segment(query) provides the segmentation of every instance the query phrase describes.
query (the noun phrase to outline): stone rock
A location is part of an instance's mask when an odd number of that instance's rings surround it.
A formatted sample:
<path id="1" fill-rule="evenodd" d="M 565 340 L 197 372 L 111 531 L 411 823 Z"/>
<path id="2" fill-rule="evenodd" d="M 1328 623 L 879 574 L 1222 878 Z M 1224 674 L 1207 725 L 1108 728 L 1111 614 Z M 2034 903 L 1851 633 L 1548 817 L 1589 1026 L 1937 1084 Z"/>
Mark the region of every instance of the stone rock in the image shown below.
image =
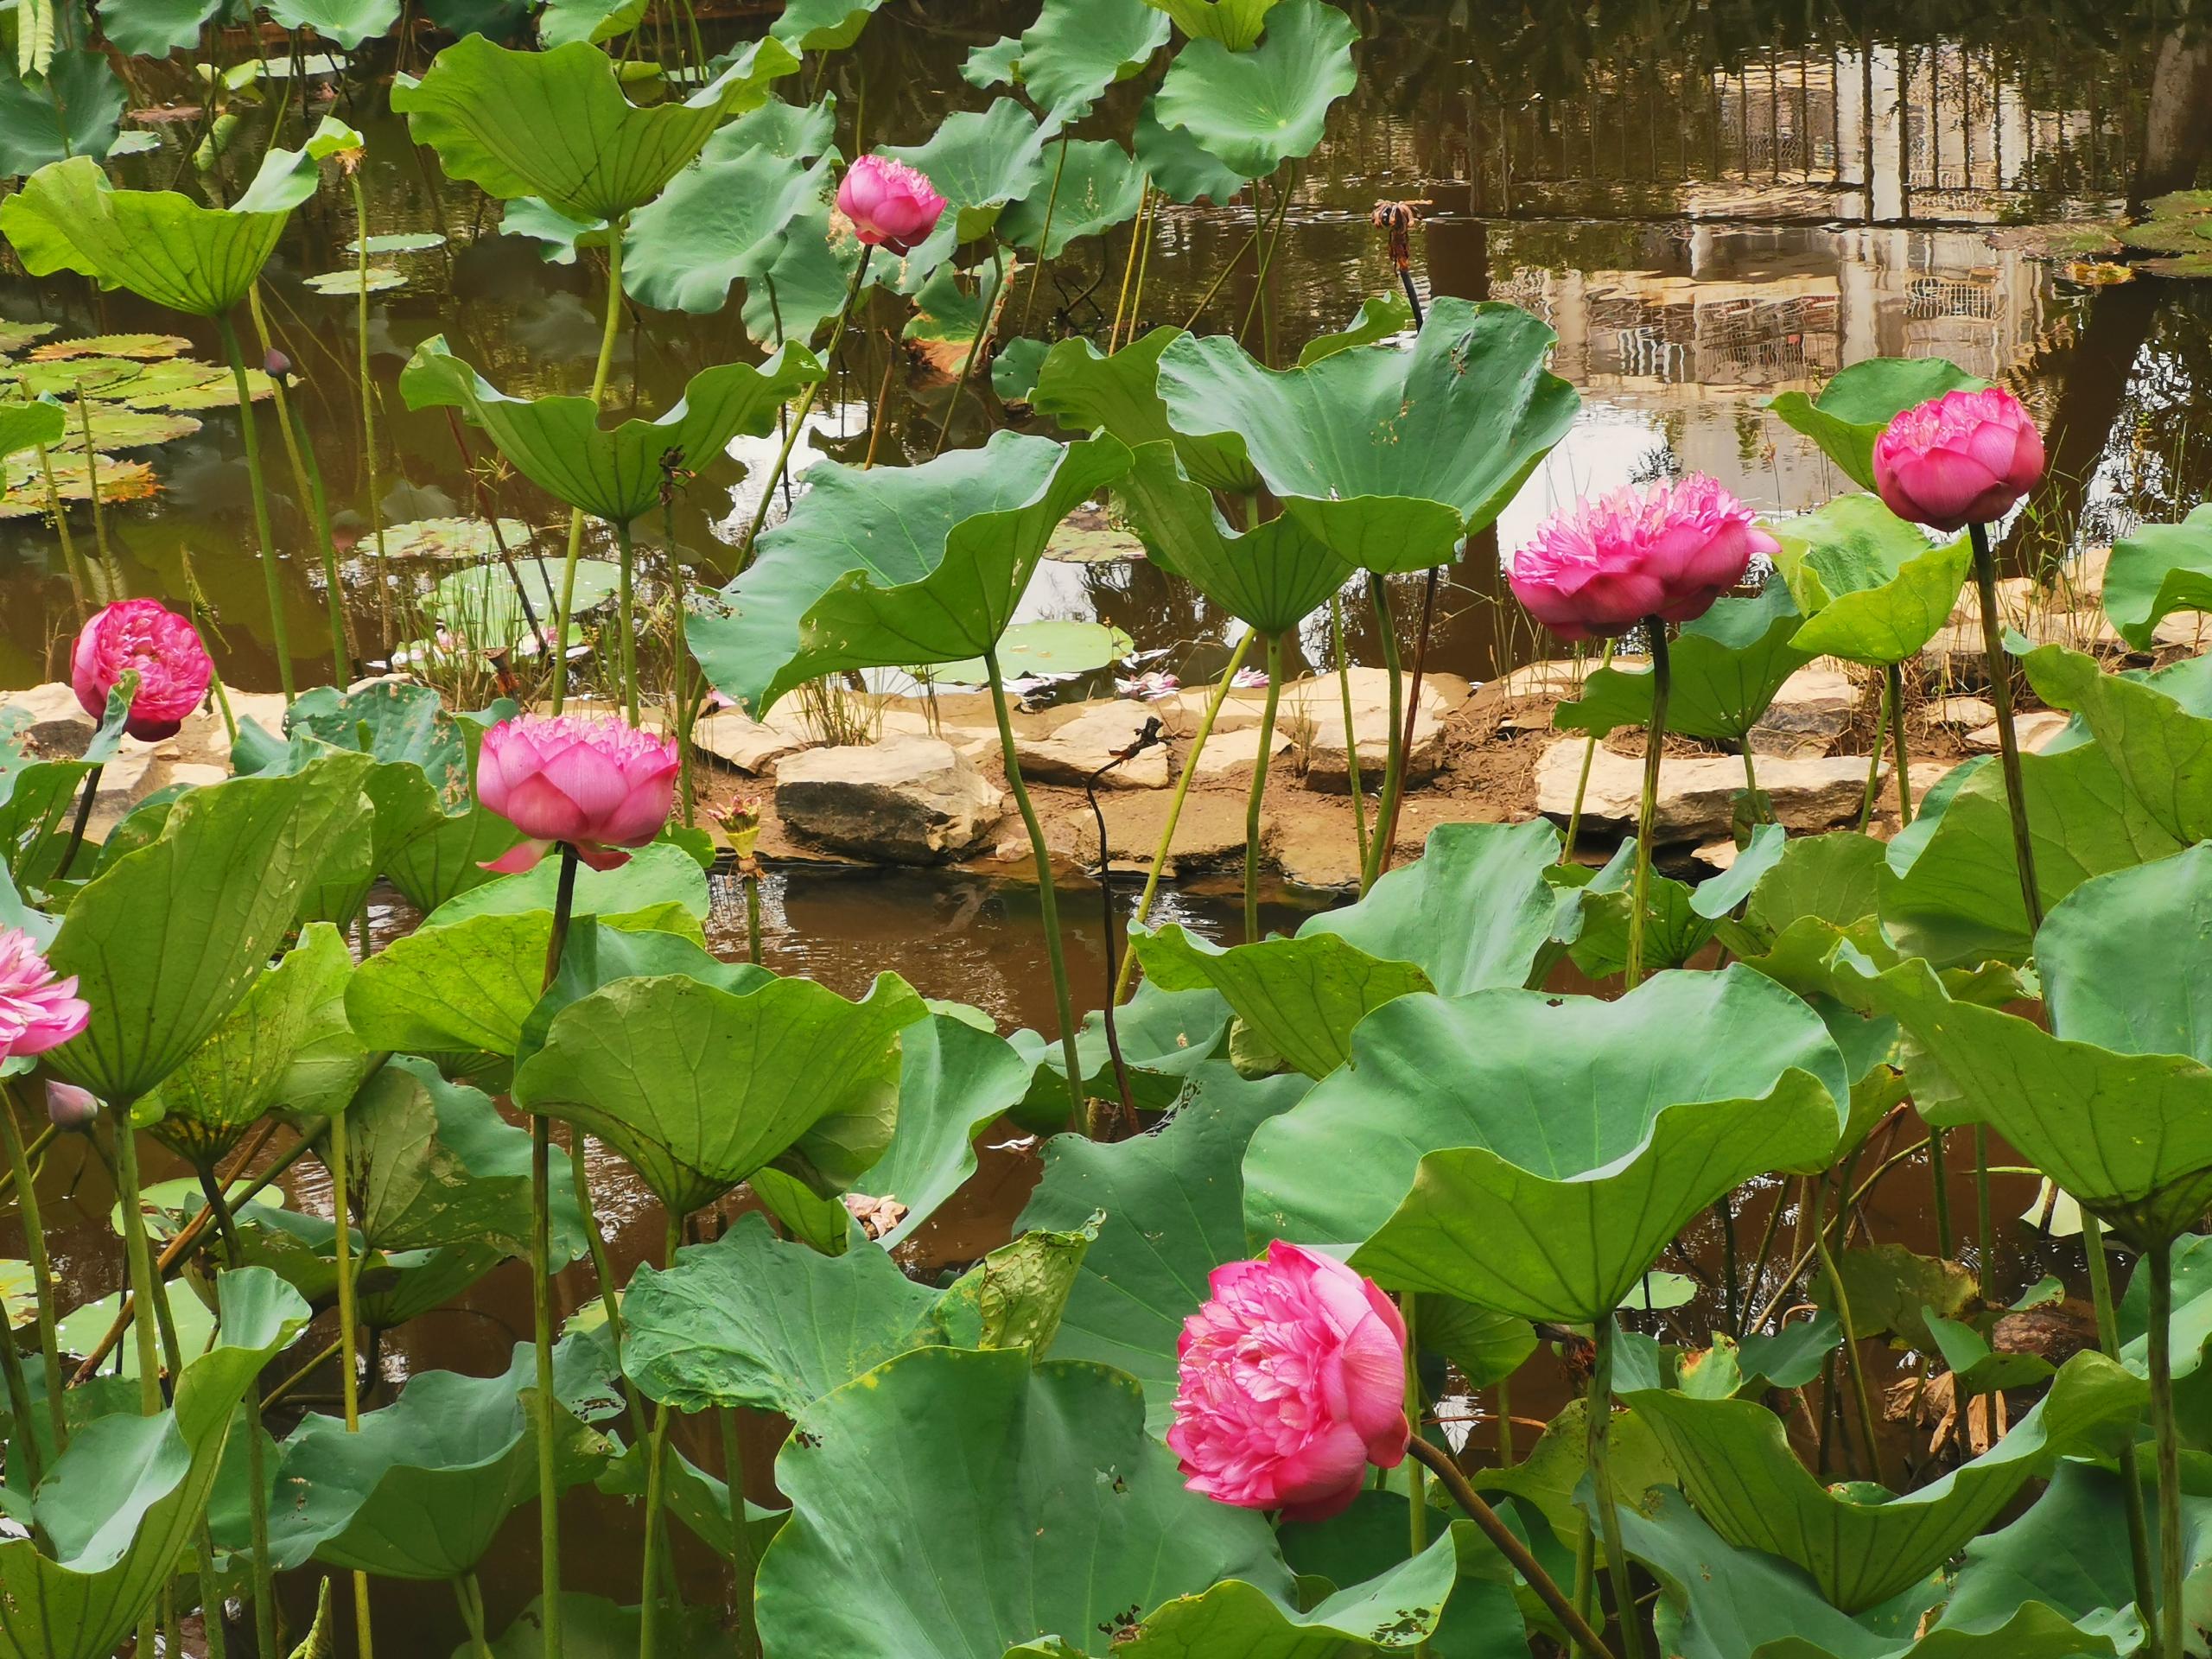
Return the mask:
<path id="1" fill-rule="evenodd" d="M 1989 724 L 1995 720 L 1994 706 L 1986 698 L 1962 696 L 1940 697 L 1929 705 L 1925 712 L 1925 719 L 1928 724 L 1966 728 L 1967 732 Z"/>
<path id="2" fill-rule="evenodd" d="M 2023 752 L 2039 752 L 2044 745 L 2069 726 L 2071 717 L 2063 712 L 2047 710 L 2016 711 L 2014 725 L 2017 738 Z M 2000 733 L 1995 720 L 1966 734 L 1962 741 L 1970 748 L 1983 753 L 1998 753 L 2001 745 Z"/>
<path id="3" fill-rule="evenodd" d="M 999 816 L 1002 795 L 950 743 L 928 737 L 898 736 L 868 746 L 810 749 L 786 757 L 779 766 L 774 804 L 786 830 L 836 851 L 887 862 L 931 864 L 962 856 L 983 839 Z"/>
<path id="4" fill-rule="evenodd" d="M 2158 645 L 2183 647 L 2194 652 L 2202 652 L 2212 633 L 2212 615 L 2195 611 L 2179 611 L 2163 618 L 2153 630 L 2153 641 Z"/>
<path id="5" fill-rule="evenodd" d="M 23 718 L 22 736 L 42 752 L 57 754 L 81 753 L 92 736 L 96 726 L 79 703 L 70 685 L 53 681 L 25 690 L 7 693 L 2 714 Z"/>
<path id="6" fill-rule="evenodd" d="M 1147 706 L 1125 698 L 1092 703 L 1041 737 L 1016 734 L 1014 753 L 1025 775 L 1034 781 L 1082 785 L 1141 737 L 1147 724 L 1160 718 Z M 1157 742 L 1131 760 L 1116 766 L 1100 780 L 1103 787 L 1130 789 L 1166 787 L 1172 776 L 1168 745 Z"/>
<path id="7" fill-rule="evenodd" d="M 1224 732 L 1217 726 L 1199 753 L 1194 776 L 1197 782 L 1249 780 L 1260 750 L 1257 725 Z M 1278 726 L 1270 746 L 1271 766 L 1281 766 L 1281 758 L 1293 748 L 1292 738 Z"/>
<path id="8" fill-rule="evenodd" d="M 1840 666 L 1817 661 L 1798 671 L 1785 682 L 1769 709 L 1750 733 L 1749 744 L 1756 755 L 1799 759 L 1827 755 L 1852 728 L 1859 702 L 1859 689 Z"/>
<path id="9" fill-rule="evenodd" d="M 1350 793 L 1350 764 L 1345 737 L 1343 687 L 1335 675 L 1325 675 L 1291 683 L 1283 689 L 1278 729 L 1287 734 L 1303 764 L 1306 786 L 1325 792 Z M 1372 788 L 1382 775 L 1391 724 L 1387 673 L 1378 669 L 1356 668 L 1351 673 L 1352 731 L 1358 750 L 1363 785 Z M 1453 677 L 1425 676 L 1407 772 L 1408 782 L 1425 781 L 1440 768 L 1445 754 L 1444 719 L 1466 700 L 1466 683 Z"/>
<path id="10" fill-rule="evenodd" d="M 1513 700 L 1532 697 L 1567 698 L 1578 696 L 1582 681 L 1597 665 L 1594 658 L 1586 664 L 1571 658 L 1541 660 L 1516 667 L 1498 679 L 1485 683 L 1482 690 L 1485 699 Z"/>
<path id="11" fill-rule="evenodd" d="M 1732 836 L 1698 845 L 1693 855 L 1696 861 L 1717 872 L 1725 873 L 1732 868 L 1742 851 Z"/>
<path id="12" fill-rule="evenodd" d="M 738 769 L 758 775 L 772 768 L 779 760 L 812 746 L 813 741 L 793 710 L 772 709 L 768 722 L 755 721 L 738 709 L 716 708 L 694 723 L 692 740 L 694 747 Z"/>
<path id="13" fill-rule="evenodd" d="M 1656 842 L 1709 841 L 1731 832 L 1732 796 L 1745 786 L 1741 759 L 1728 755 L 1668 756 L 1663 760 L 1655 817 Z M 1818 830 L 1856 817 L 1863 796 L 1868 763 L 1864 757 L 1825 757 L 1797 760 L 1770 760 L 1758 767 L 1759 787 L 1772 798 L 1777 820 L 1792 830 Z M 1638 817 L 1643 768 L 1640 758 L 1618 755 L 1599 744 L 1595 751 L 1584 807 L 1585 822 L 1602 821 L 1631 830 Z M 1584 741 L 1577 736 L 1551 745 L 1539 760 L 1535 775 L 1537 810 L 1563 820 L 1572 814 L 1585 748 Z"/>

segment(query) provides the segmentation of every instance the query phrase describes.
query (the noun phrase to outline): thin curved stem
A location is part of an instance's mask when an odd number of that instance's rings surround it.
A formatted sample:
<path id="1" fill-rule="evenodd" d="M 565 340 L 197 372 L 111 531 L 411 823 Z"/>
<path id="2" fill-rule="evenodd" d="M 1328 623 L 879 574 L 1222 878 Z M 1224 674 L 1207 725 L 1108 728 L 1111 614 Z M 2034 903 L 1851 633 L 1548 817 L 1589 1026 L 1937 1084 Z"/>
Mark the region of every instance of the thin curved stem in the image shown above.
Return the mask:
<path id="1" fill-rule="evenodd" d="M 2173 1299 L 2171 1240 L 2161 1238 L 2148 1251 L 2150 1288 L 2148 1360 L 2152 1414 L 2157 1445 L 2159 1561 L 2158 1650 L 2163 1659 L 2183 1659 L 2183 1559 L 2178 1433 L 2175 1419 L 2171 1333 Z"/>
<path id="2" fill-rule="evenodd" d="M 379 560 L 385 553 L 385 527 L 380 499 L 376 448 L 375 392 L 371 367 L 370 340 L 371 311 L 368 272 L 370 268 L 368 201 L 359 167 L 346 169 L 356 215 L 359 289 L 357 305 L 357 376 L 360 391 L 366 507 Z M 379 564 L 378 588 L 380 628 L 387 627 L 385 601 L 387 584 Z M 383 637 L 379 647 L 387 650 L 391 641 Z"/>
<path id="3" fill-rule="evenodd" d="M 1344 621 L 1341 590 L 1330 597 L 1332 645 L 1337 661 L 1342 718 L 1345 734 L 1347 782 L 1353 810 L 1357 867 L 1363 873 L 1369 857 L 1369 835 L 1356 732 Z"/>
<path id="4" fill-rule="evenodd" d="M 270 1541 L 269 1482 L 263 1427 L 264 1401 L 257 1377 L 248 1385 L 246 1408 L 249 1529 L 252 1549 L 252 1590 L 257 1643 L 262 1654 L 277 1653 L 274 1574 Z M 211 1163 L 197 1169 L 201 1192 L 223 1239 L 231 1268 L 235 1272 L 246 1265 L 245 1251 L 234 1219 Z M 334 1173 L 338 1197 L 338 1232 L 342 1242 L 347 1224 L 342 1161 Z M 341 1298 L 348 1300 L 345 1255 L 340 1250 L 339 1272 Z M 361 1634 L 363 1659 L 370 1655 L 368 1628 L 365 1620 Z M 359 1608 L 365 1615 L 365 1585 L 360 1587 Z M 358 1418 L 348 1421 L 349 1433 L 358 1429 Z M 330 1123 L 337 1127 L 340 1115 L 334 1115 Z"/>
<path id="5" fill-rule="evenodd" d="M 1389 684 L 1389 721 L 1384 781 L 1377 808 L 1376 829 L 1363 872 L 1362 893 L 1368 891 L 1388 867 L 1391 852 L 1383 830 L 1395 816 L 1395 798 L 1402 786 L 1405 760 L 1400 722 L 1405 703 L 1402 667 L 1387 586 L 1382 576 L 1370 569 L 1368 584 Z"/>
<path id="6" fill-rule="evenodd" d="M 1253 778 L 1248 791 L 1243 874 L 1243 910 L 1245 942 L 1249 944 L 1260 940 L 1258 882 L 1262 819 L 1282 678 L 1284 655 L 1282 635 L 1274 633 L 1268 639 L 1268 686 L 1259 731 L 1259 747 L 1255 759 Z"/>
<path id="7" fill-rule="evenodd" d="M 541 1563 L 541 1650 L 544 1659 L 560 1659 L 562 1646 L 560 1536 L 558 1510 L 559 1483 L 554 1421 L 556 1387 L 553 1358 L 550 1248 L 550 1118 L 533 1114 L 531 1120 L 531 1273 Z M 561 865 L 543 981 L 548 989 L 558 976 L 574 902 L 577 855 L 573 844 L 560 844 Z"/>
<path id="8" fill-rule="evenodd" d="M 245 456 L 248 468 L 254 522 L 270 614 L 272 646 L 276 656 L 282 691 L 288 704 L 295 695 L 294 674 L 261 457 L 259 433 L 245 358 L 234 325 L 226 315 L 217 319 L 219 336 L 230 363 L 237 397 Z"/>
<path id="9" fill-rule="evenodd" d="M 2154 1629 L 2155 1575 L 2152 1568 L 2137 1446 L 2132 1436 L 2121 1447 L 2119 1461 L 2139 1614 L 2145 1631 Z M 2120 1349 L 2116 1308 L 2101 1224 L 2095 1216 L 2083 1211 L 2082 1239 L 2086 1251 L 2101 1349 L 2107 1357 L 2118 1361 Z"/>
<path id="10" fill-rule="evenodd" d="M 341 1360 L 341 1395 L 346 1432 L 359 1433 L 359 1400 L 357 1345 L 359 1320 L 352 1245 L 348 1134 L 349 1103 L 332 1112 L 327 1128 L 335 1215 L 335 1262 Z M 356 1569 L 352 1575 L 360 1659 L 373 1659 L 369 1580 L 367 1573 Z M 210 1179 L 211 1204 L 220 1200 L 220 1188 Z"/>
<path id="11" fill-rule="evenodd" d="M 1827 1236 L 1827 1224 L 1815 1201 L 1812 1238 L 1818 1258 L 1835 1295 L 1838 1316 L 1843 1331 L 1843 1356 L 1856 1397 L 1869 1475 L 1877 1484 L 1886 1486 L 1872 1399 L 1858 1345 L 1855 1324 L 1847 1288 L 1834 1260 Z M 1814 1191 L 1824 1196 L 1824 1179 Z"/>
<path id="12" fill-rule="evenodd" d="M 1603 1542 L 1627 1659 L 1643 1659 L 1643 1635 L 1619 1519 L 1617 1495 L 1611 1478 L 1609 1456 L 1617 1322 L 1610 1313 L 1596 1324 L 1596 1362 L 1586 1405 L 1588 1463 L 1597 1501 Z"/>
<path id="13" fill-rule="evenodd" d="M 50 1429 L 57 1457 L 68 1442 L 52 1270 L 32 1167 L 16 1116 L 16 1103 L 13 1089 L 0 1088 L 0 1148 L 3 1148 L 18 1207 L 19 1218 L 25 1237 L 26 1259 L 32 1275 Z"/>
<path id="14" fill-rule="evenodd" d="M 618 628 L 625 716 L 629 726 L 636 728 L 640 719 L 634 610 L 634 550 L 628 522 L 614 521 L 619 561 Z"/>
<path id="15" fill-rule="evenodd" d="M 575 584 L 581 554 L 585 514 L 581 508 L 572 507 L 559 601 L 553 632 L 552 713 L 559 715 L 564 705 L 567 690 L 568 632 L 574 609 Z M 607 284 L 601 337 L 589 394 L 595 409 L 601 404 L 619 330 L 623 297 L 622 257 L 627 216 L 624 214 L 610 226 Z M 557 1609 L 546 1610 L 546 1659 L 558 1659 Z"/>
<path id="16" fill-rule="evenodd" d="M 1986 525 L 1978 523 L 1969 526 L 1991 694 L 1999 728 L 2000 760 L 2011 820 L 2018 879 L 2031 935 L 2041 927 L 2043 910 L 2023 785 L 2021 760 L 2013 714 L 2009 666 L 2004 649 L 1995 592 L 1994 559 Z"/>
<path id="17" fill-rule="evenodd" d="M 829 379 L 850 318 L 864 282 L 874 249 L 865 245 L 833 327 L 821 378 L 810 383 L 789 423 L 785 436 L 772 471 L 764 482 L 756 511 L 740 547 L 742 558 L 748 567 L 755 557 L 757 540 L 762 531 L 778 487 L 785 477 L 791 457 L 823 384 Z"/>
<path id="18" fill-rule="evenodd" d="M 1586 739 L 1573 803 L 1561 849 L 1560 863 L 1564 865 L 1573 861 L 1598 739 L 1593 732 Z M 1617 641 L 1609 636 L 1605 643 L 1598 672 L 1610 667 Z"/>
<path id="19" fill-rule="evenodd" d="M 307 500 L 310 522 L 325 579 L 327 614 L 332 644 L 334 682 L 341 686 L 347 682 L 349 657 L 345 637 L 345 623 L 335 550 L 331 535 L 327 500 L 318 465 L 315 463 L 302 412 L 293 405 L 283 375 L 271 373 L 272 397 L 281 439 L 297 486 Z M 275 349 L 257 283 L 247 291 L 249 312 L 266 361 Z"/>
<path id="20" fill-rule="evenodd" d="M 1654 825 L 1671 688 L 1670 658 L 1664 620 L 1656 616 L 1645 620 L 1652 664 L 1651 714 L 1646 734 L 1646 745 L 1630 914 L 1624 984 L 1633 990 L 1642 981 Z"/>
<path id="21" fill-rule="evenodd" d="M 1901 664 L 1893 662 L 1886 666 L 1887 698 L 1890 714 L 1894 773 L 1901 828 L 1910 824 L 1914 817 L 1904 705 L 1905 698 Z"/>
<path id="22" fill-rule="evenodd" d="M 1885 680 L 1876 727 L 1858 825 L 1859 834 L 1866 834 L 1879 791 L 1880 772 L 1885 757 L 1891 720 L 1891 704 L 1889 690 Z"/>
<path id="23" fill-rule="evenodd" d="M 671 1413 L 664 1400 L 657 1404 L 649 1440 L 645 1538 L 640 1608 L 640 1659 L 658 1659 L 661 1588 L 659 1581 L 666 1549 L 667 1531 L 664 1513 L 667 1455 Z M 683 1216 L 672 1213 L 669 1216 L 663 1262 L 664 1270 L 671 1267 L 682 1240 Z M 741 1500 L 733 1497 L 733 1526 L 742 1528 Z"/>
<path id="24" fill-rule="evenodd" d="M 758 1563 L 746 1518 L 747 1465 L 738 1412 L 734 1407 L 720 1411 L 725 1478 L 729 1497 L 732 1524 L 733 1601 L 737 1620 L 736 1638 L 737 1659 L 759 1659 L 760 1650 L 753 1600 Z"/>

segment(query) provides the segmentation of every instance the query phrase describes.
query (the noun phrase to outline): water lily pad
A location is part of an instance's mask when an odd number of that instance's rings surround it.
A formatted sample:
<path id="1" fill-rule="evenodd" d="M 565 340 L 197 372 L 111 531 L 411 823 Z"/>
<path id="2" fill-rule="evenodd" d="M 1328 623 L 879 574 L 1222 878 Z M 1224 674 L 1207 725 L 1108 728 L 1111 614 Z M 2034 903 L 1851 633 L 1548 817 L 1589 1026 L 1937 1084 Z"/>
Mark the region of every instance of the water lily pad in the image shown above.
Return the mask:
<path id="1" fill-rule="evenodd" d="M 353 266 L 302 278 L 302 287 L 325 296 L 341 296 L 380 292 L 404 286 L 408 279 L 401 273 L 388 267 L 370 266 L 365 273 Z"/>
<path id="2" fill-rule="evenodd" d="M 1268 13 L 1266 34 L 1255 48 L 1236 50 L 1219 38 L 1193 39 L 1178 54 L 1157 93 L 1156 113 L 1163 125 L 1187 132 L 1198 145 L 1247 180 L 1269 178 L 1284 162 L 1310 156 L 1322 138 L 1330 106 L 1353 90 L 1357 78 L 1351 50 L 1359 31 L 1343 11 L 1319 0 L 1282 0 Z"/>
<path id="3" fill-rule="evenodd" d="M 144 390 L 143 381 L 126 400 L 137 406 L 159 407 L 183 412 L 238 407 L 238 394 L 234 376 L 224 370 L 194 385 L 157 394 Z M 248 397 L 257 403 L 274 397 L 274 381 L 262 369 L 250 368 L 246 376 Z"/>
<path id="4" fill-rule="evenodd" d="M 202 423 L 189 416 L 98 403 L 91 407 L 89 419 L 92 443 L 99 451 L 122 450 L 155 447 L 200 431 Z M 73 416 L 58 448 L 79 452 L 85 447 L 84 429 Z M 102 480 L 105 494 L 107 480 Z"/>
<path id="5" fill-rule="evenodd" d="M 372 257 L 384 254 L 422 252 L 446 246 L 448 238 L 432 231 L 372 234 L 366 239 L 365 247 L 359 238 L 345 245 L 343 251 L 358 255 L 365 251 Z"/>
<path id="6" fill-rule="evenodd" d="M 0 353 L 10 353 L 20 351 L 26 346 L 55 332 L 60 324 L 50 321 L 0 321 Z"/>
<path id="7" fill-rule="evenodd" d="M 491 523 L 480 518 L 441 517 L 384 527 L 380 547 L 376 537 L 365 535 L 358 544 L 359 550 L 381 554 L 387 557 L 479 561 L 496 556 L 500 537 L 512 555 L 529 546 L 533 531 L 521 520 L 501 518 L 496 538 Z"/>
<path id="8" fill-rule="evenodd" d="M 38 346 L 29 353 L 33 361 L 45 361 L 86 356 L 124 358 L 147 360 L 172 359 L 190 349 L 192 343 L 187 337 L 165 334 L 139 333 L 73 338 Z"/>
<path id="9" fill-rule="evenodd" d="M 1096 507 L 1085 506 L 1071 514 L 1054 532 L 1043 556 L 1055 562 L 1078 564 L 1097 564 L 1143 559 L 1146 556 L 1143 543 L 1128 529 L 1109 523 L 1104 513 Z"/>
<path id="10" fill-rule="evenodd" d="M 97 461 L 99 497 L 104 504 L 121 504 L 149 499 L 161 487 L 152 468 L 145 463 L 103 455 Z M 0 493 L 0 517 L 21 517 L 48 512 L 48 501 L 45 480 L 34 463 L 25 474 L 10 467 L 7 490 Z M 90 501 L 92 494 L 92 469 L 85 465 L 82 454 L 57 453 L 52 458 L 55 493 L 66 502 Z"/>
<path id="11" fill-rule="evenodd" d="M 1117 626 L 1085 620 L 1041 620 L 1010 626 L 1000 638 L 998 652 L 1001 671 L 1009 679 L 1029 675 L 1070 676 L 1099 670 L 1125 657 L 1135 648 L 1131 636 Z M 982 684 L 988 677 L 985 664 L 978 658 L 934 666 L 931 677 L 939 682 L 968 684 Z"/>

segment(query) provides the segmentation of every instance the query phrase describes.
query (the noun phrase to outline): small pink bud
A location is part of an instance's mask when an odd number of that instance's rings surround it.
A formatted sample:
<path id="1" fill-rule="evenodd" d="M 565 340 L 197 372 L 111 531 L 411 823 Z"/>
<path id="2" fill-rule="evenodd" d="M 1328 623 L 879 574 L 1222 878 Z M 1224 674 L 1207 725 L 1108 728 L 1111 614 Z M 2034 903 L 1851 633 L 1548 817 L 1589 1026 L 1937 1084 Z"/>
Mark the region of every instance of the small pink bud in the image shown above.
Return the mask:
<path id="1" fill-rule="evenodd" d="M 864 245 L 886 247 L 902 256 L 928 238 L 936 228 L 948 204 L 922 172 L 904 162 L 877 156 L 864 156 L 855 161 L 841 182 L 836 205 Z"/>
<path id="2" fill-rule="evenodd" d="M 87 1090 L 51 1079 L 46 1089 L 47 1107 L 49 1122 L 55 1128 L 65 1131 L 86 1131 L 98 1117 L 101 1109 L 99 1101 Z"/>

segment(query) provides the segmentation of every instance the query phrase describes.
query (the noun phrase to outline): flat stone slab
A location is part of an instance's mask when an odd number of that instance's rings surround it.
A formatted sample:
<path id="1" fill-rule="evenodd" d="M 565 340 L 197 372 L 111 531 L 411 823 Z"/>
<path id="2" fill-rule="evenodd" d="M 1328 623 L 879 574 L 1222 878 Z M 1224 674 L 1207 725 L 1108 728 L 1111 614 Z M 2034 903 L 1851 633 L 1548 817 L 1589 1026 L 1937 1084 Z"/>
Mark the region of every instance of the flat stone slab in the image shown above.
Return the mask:
<path id="1" fill-rule="evenodd" d="M 1669 756 L 1662 760 L 1655 817 L 1655 841 L 1707 842 L 1731 831 L 1733 796 L 1745 786 L 1742 760 L 1732 755 Z M 1846 756 L 1794 760 L 1768 759 L 1758 766 L 1759 786 L 1773 799 L 1777 819 L 1792 830 L 1816 830 L 1855 819 L 1863 799 L 1868 759 Z M 1600 744 L 1594 752 L 1584 805 L 1584 822 L 1600 821 L 1631 832 L 1638 818 L 1643 767 L 1642 759 L 1616 754 Z M 1550 745 L 1537 762 L 1535 810 L 1562 820 L 1571 816 L 1586 748 L 1584 739 L 1572 738 Z"/>
<path id="2" fill-rule="evenodd" d="M 854 856 L 892 863 L 934 864 L 963 856 L 986 837 L 1000 815 L 1002 795 L 966 758 L 942 739 L 898 735 L 868 746 L 810 749 L 787 757 L 779 765 L 774 804 L 785 830 L 797 836 Z"/>
<path id="3" fill-rule="evenodd" d="M 1161 719 L 1148 705 L 1130 700 L 1116 700 L 1086 705 L 1074 718 L 1058 724 L 1040 738 L 1016 734 L 1015 754 L 1026 777 L 1036 781 L 1082 786 L 1111 763 L 1116 755 L 1138 740 L 1148 724 Z M 1128 760 L 1115 766 L 1099 780 L 1102 788 L 1151 789 L 1166 787 L 1173 773 L 1168 744 L 1158 741 Z"/>

